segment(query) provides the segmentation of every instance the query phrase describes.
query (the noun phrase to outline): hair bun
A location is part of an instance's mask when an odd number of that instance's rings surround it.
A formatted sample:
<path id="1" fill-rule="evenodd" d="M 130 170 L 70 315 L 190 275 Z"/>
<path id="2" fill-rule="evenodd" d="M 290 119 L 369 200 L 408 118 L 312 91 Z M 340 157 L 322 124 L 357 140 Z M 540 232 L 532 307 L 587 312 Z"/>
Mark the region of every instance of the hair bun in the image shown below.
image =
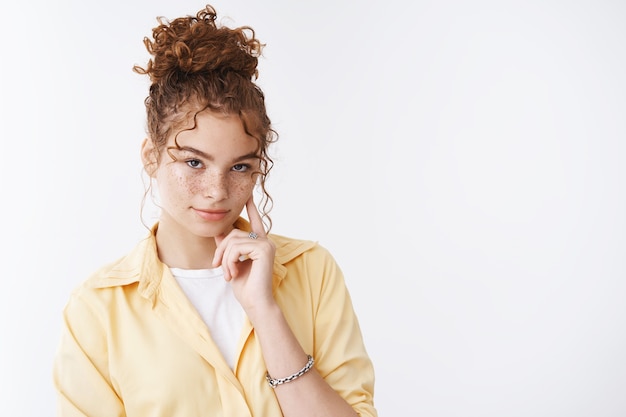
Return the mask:
<path id="1" fill-rule="evenodd" d="M 255 36 L 254 30 L 247 26 L 232 29 L 224 26 L 216 26 L 217 14 L 211 6 L 206 6 L 203 10 L 199 11 L 195 17 L 191 16 L 177 18 L 171 22 L 162 17 L 157 18 L 159 25 L 152 30 L 153 39 L 145 38 L 144 43 L 149 53 L 153 56 L 145 69 L 134 67 L 137 72 L 149 75 L 152 82 L 157 83 L 162 79 L 181 73 L 185 75 L 215 73 L 222 74 L 234 72 L 248 79 L 256 78 L 258 74 L 257 65 L 263 46 Z"/>

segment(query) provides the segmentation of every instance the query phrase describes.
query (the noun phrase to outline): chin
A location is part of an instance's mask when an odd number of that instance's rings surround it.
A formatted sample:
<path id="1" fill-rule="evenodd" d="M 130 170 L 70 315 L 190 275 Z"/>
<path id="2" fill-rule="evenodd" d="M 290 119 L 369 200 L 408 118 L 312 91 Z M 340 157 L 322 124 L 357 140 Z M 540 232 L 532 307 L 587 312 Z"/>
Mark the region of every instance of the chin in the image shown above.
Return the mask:
<path id="1" fill-rule="evenodd" d="M 216 236 L 228 234 L 233 228 L 233 222 L 225 221 L 223 222 L 208 224 L 205 223 L 192 228 L 191 231 L 195 234 L 200 237 L 209 238 L 213 238 Z"/>

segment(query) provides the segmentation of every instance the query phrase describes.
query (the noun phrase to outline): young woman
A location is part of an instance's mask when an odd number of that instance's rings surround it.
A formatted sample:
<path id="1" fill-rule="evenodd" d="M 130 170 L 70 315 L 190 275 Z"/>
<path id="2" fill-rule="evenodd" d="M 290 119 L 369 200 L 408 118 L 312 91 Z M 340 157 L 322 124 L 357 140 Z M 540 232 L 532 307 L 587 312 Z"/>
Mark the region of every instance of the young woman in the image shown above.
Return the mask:
<path id="1" fill-rule="evenodd" d="M 148 237 L 125 257 L 100 269 L 73 292 L 64 311 L 64 328 L 54 370 L 59 416 L 118 417 L 271 416 L 376 416 L 373 400 L 374 374 L 341 271 L 329 253 L 317 243 L 268 234 L 266 178 L 273 164 L 267 149 L 277 136 L 266 113 L 263 93 L 254 82 L 262 46 L 250 27 L 230 28 L 216 24 L 216 11 L 210 5 L 193 16 L 160 21 L 145 44 L 152 57 L 144 68 L 134 70 L 150 77 L 151 85 L 146 101 L 148 138 L 143 142 L 141 153 L 145 170 L 157 192 L 161 214 Z M 264 195 L 260 213 L 252 198 L 256 186 Z M 248 220 L 240 216 L 245 209 Z"/>

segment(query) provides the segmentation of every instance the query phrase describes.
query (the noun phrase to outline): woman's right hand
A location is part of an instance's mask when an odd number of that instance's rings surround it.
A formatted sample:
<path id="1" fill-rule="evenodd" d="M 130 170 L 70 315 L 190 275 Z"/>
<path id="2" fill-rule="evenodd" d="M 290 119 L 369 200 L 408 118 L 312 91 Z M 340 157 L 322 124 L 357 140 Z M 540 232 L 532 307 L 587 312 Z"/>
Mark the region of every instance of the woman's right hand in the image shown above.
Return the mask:
<path id="1" fill-rule="evenodd" d="M 272 292 L 272 285 L 275 250 L 274 243 L 268 238 L 260 215 L 251 195 L 247 202 L 246 208 L 250 222 L 252 232 L 247 232 L 238 229 L 234 229 L 226 235 L 215 236 L 216 249 L 213 261 L 213 267 L 222 266 L 224 273 L 224 278 L 231 283 L 235 296 L 251 319 L 254 311 L 262 307 L 275 304 Z"/>

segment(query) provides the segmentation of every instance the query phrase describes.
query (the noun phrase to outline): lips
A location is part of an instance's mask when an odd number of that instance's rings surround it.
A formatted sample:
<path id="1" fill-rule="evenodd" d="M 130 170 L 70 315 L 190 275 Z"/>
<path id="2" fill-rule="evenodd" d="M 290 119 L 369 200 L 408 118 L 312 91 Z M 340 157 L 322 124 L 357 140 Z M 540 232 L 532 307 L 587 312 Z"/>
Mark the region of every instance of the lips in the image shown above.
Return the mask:
<path id="1" fill-rule="evenodd" d="M 204 220 L 209 221 L 218 221 L 223 219 L 228 214 L 229 210 L 209 210 L 199 209 L 193 208 L 196 214 Z"/>

